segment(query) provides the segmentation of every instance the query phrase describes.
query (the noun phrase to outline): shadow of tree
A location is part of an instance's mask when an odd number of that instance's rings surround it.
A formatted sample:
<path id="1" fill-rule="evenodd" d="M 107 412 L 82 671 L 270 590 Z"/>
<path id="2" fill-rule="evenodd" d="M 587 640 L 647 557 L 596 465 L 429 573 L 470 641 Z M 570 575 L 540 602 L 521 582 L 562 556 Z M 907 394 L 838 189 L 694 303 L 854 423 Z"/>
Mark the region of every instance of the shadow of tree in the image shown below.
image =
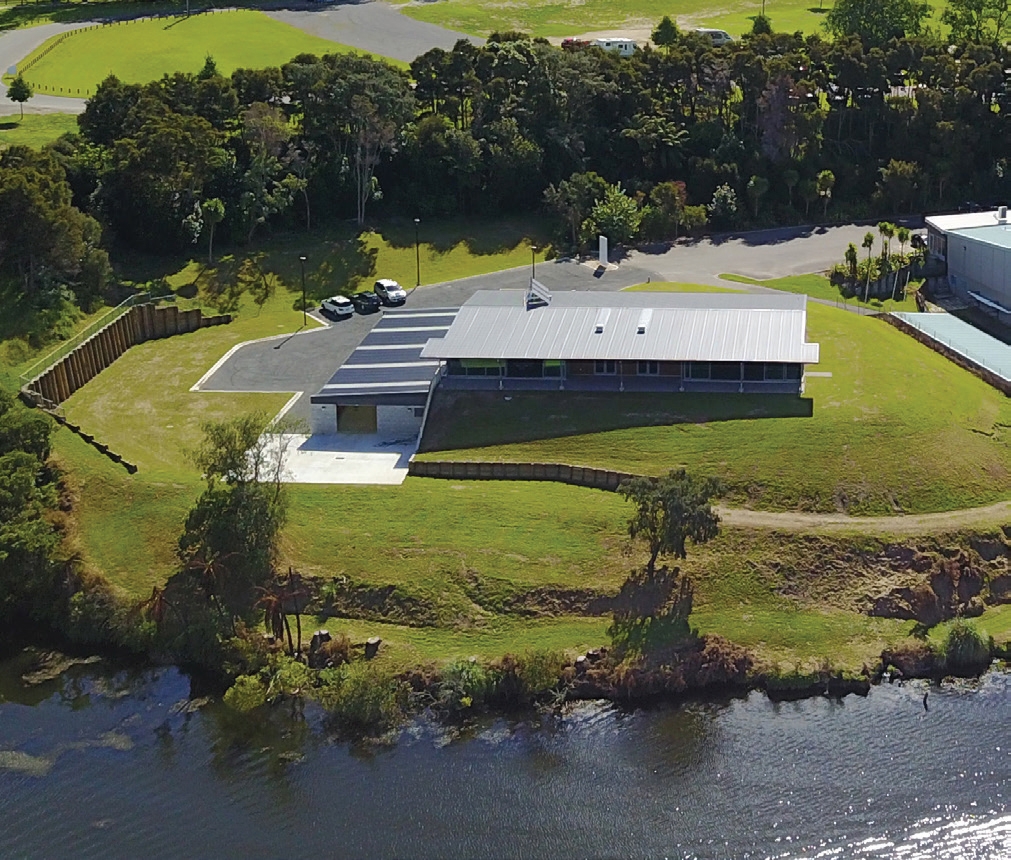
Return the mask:
<path id="1" fill-rule="evenodd" d="M 547 247 L 549 233 L 539 222 L 502 220 L 494 223 L 476 222 L 472 219 L 462 220 L 441 220 L 431 225 L 423 221 L 418 225 L 417 240 L 430 252 L 445 254 L 462 245 L 474 256 L 489 256 L 513 250 L 526 242 Z M 413 248 L 415 244 L 415 225 L 412 219 L 393 219 L 382 226 L 382 236 L 392 247 L 400 249 Z"/>
<path id="2" fill-rule="evenodd" d="M 618 656 L 633 655 L 654 656 L 695 636 L 689 625 L 689 617 L 692 611 L 694 591 L 691 579 L 680 574 L 680 568 L 671 569 L 664 566 L 651 573 L 646 568 L 632 572 L 622 585 L 618 595 L 614 600 L 614 616 L 608 632 Z"/>

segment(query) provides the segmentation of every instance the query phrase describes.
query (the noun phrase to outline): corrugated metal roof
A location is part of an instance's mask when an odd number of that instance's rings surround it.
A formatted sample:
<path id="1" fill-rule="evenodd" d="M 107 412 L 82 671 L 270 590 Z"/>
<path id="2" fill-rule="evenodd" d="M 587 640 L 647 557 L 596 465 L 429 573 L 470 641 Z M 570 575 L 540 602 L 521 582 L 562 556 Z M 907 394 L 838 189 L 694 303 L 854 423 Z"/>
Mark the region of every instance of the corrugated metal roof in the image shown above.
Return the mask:
<path id="1" fill-rule="evenodd" d="M 806 343 L 806 295 L 706 293 L 603 293 L 580 291 L 555 293 L 550 305 L 527 309 L 519 291 L 480 291 L 463 306 L 444 338 L 431 338 L 421 354 L 423 358 L 546 359 L 578 360 L 584 359 L 817 363 L 819 345 Z"/>
<path id="2" fill-rule="evenodd" d="M 417 395 L 419 404 L 423 404 L 432 381 L 439 368 L 439 360 L 421 358 L 422 348 L 431 337 L 445 334 L 454 318 L 455 309 L 420 310 L 388 310 L 344 363 L 318 393 L 310 398 L 312 403 L 350 403 L 389 402 L 407 395 Z"/>

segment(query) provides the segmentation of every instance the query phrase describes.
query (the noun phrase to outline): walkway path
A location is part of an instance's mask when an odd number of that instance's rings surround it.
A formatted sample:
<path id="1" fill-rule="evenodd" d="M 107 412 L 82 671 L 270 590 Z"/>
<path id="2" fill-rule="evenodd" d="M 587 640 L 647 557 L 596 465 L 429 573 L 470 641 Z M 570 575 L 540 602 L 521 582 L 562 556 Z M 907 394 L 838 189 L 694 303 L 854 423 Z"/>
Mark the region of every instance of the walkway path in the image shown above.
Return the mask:
<path id="1" fill-rule="evenodd" d="M 788 532 L 829 532 L 897 535 L 932 534 L 962 529 L 976 529 L 1001 526 L 1011 523 L 1011 501 L 1003 501 L 988 506 L 935 513 L 870 517 L 857 517 L 840 514 L 820 514 L 793 512 L 771 512 L 719 507 L 718 512 L 724 525 L 729 527 L 763 529 Z"/>
<path id="2" fill-rule="evenodd" d="M 14 30 L 0 34 L 0 73 L 5 74 L 12 67 L 16 66 L 42 43 L 54 36 L 87 26 L 87 23 L 61 24 L 54 23 Z M 64 113 L 77 114 L 83 112 L 85 105 L 85 99 L 68 98 L 38 94 L 25 104 L 25 113 Z M 6 86 L 0 81 L 0 115 L 20 114 L 20 106 L 8 99 Z"/>

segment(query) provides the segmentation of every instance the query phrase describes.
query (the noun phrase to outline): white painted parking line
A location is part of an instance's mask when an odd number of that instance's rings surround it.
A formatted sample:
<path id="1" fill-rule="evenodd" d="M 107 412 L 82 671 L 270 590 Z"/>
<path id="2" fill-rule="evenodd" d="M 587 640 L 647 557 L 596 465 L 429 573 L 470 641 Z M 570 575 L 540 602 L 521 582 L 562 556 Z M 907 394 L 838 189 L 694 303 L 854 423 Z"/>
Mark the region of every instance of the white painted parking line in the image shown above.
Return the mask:
<path id="1" fill-rule="evenodd" d="M 409 350 L 415 350 L 420 349 L 427 345 L 427 341 L 413 344 L 367 345 L 359 345 L 355 351 L 378 350 L 396 350 L 400 349 Z"/>
<path id="2" fill-rule="evenodd" d="M 339 383 L 335 384 L 328 384 L 323 387 L 322 392 L 333 392 L 352 389 L 359 390 L 425 385 L 426 389 L 431 382 L 431 375 L 413 380 L 407 380 L 388 382 Z"/>

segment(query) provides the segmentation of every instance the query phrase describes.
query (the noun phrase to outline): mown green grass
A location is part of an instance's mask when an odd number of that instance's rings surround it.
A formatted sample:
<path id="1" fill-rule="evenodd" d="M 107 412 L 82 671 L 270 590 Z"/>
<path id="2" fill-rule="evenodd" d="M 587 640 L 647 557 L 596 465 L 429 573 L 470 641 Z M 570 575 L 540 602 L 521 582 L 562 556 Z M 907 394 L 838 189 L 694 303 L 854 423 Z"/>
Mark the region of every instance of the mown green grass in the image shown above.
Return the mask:
<path id="1" fill-rule="evenodd" d="M 879 312 L 904 311 L 917 311 L 912 291 L 902 300 L 887 299 L 883 300 L 873 299 L 865 302 L 856 298 L 845 299 L 826 277 L 818 274 L 797 275 L 765 280 L 758 280 L 737 274 L 719 274 L 720 278 L 728 281 L 762 286 L 787 292 L 805 294 L 816 299 L 833 302 L 842 307 L 858 307 Z"/>
<path id="2" fill-rule="evenodd" d="M 681 395 L 687 422 L 508 443 L 509 435 L 518 426 L 571 428 L 564 398 L 516 397 L 467 416 L 477 438 L 485 441 L 501 429 L 500 444 L 470 449 L 460 432 L 450 442 L 458 447 L 422 455 L 428 458 L 548 462 L 565 462 L 654 475 L 682 466 L 698 473 L 718 475 L 728 484 L 728 501 L 764 509 L 842 510 L 864 514 L 940 511 L 976 506 L 1007 498 L 1011 492 L 1011 451 L 1008 446 L 1011 404 L 1003 395 L 882 321 L 811 302 L 808 306 L 808 339 L 821 344 L 821 362 L 813 370 L 832 372 L 832 378 L 807 377 L 805 397 L 813 399 L 812 417 L 769 417 L 705 421 L 705 412 L 717 403 L 741 403 L 739 396 Z M 599 411 L 613 413 L 632 398 L 622 396 L 598 403 Z"/>
<path id="3" fill-rule="evenodd" d="M 687 292 L 691 293 L 706 292 L 740 292 L 738 288 L 728 287 L 721 287 L 679 282 L 665 282 L 659 281 L 636 285 L 628 288 L 627 291 L 648 292 Z"/>
<path id="4" fill-rule="evenodd" d="M 276 21 L 257 11 L 239 10 L 222 13 L 128 21 L 76 32 L 61 42 L 25 73 L 25 77 L 38 92 L 85 97 L 92 94 L 99 83 L 112 73 L 127 83 L 145 83 L 175 72 L 199 72 L 208 56 L 213 57 L 221 74 L 228 75 L 238 67 L 258 68 L 281 65 L 300 53 L 324 54 L 352 51 L 349 47 L 314 36 L 288 24 Z M 55 40 L 49 40 L 25 60 L 30 60 L 46 51 Z"/>
<path id="5" fill-rule="evenodd" d="M 709 0 L 686 0 L 674 7 L 647 0 L 555 0 L 547 2 L 528 0 L 440 0 L 440 2 L 403 5 L 401 11 L 414 18 L 485 37 L 495 31 L 519 30 L 536 36 L 561 37 L 593 32 L 632 30 L 640 42 L 645 41 L 663 16 L 668 14 L 684 29 L 701 26 L 725 29 L 736 38 L 751 30 L 755 17 L 761 12 L 762 4 L 738 2 L 717 4 Z M 777 32 L 823 33 L 824 14 L 831 8 L 831 1 L 822 4 L 806 0 L 767 0 L 763 7 Z M 932 23 L 935 27 L 945 3 L 935 4 Z"/>
<path id="6" fill-rule="evenodd" d="M 54 141 L 65 133 L 77 131 L 77 122 L 75 116 L 64 114 L 26 114 L 22 119 L 17 116 L 8 116 L 0 117 L 0 150 L 6 146 L 21 145 L 38 148 Z"/>

